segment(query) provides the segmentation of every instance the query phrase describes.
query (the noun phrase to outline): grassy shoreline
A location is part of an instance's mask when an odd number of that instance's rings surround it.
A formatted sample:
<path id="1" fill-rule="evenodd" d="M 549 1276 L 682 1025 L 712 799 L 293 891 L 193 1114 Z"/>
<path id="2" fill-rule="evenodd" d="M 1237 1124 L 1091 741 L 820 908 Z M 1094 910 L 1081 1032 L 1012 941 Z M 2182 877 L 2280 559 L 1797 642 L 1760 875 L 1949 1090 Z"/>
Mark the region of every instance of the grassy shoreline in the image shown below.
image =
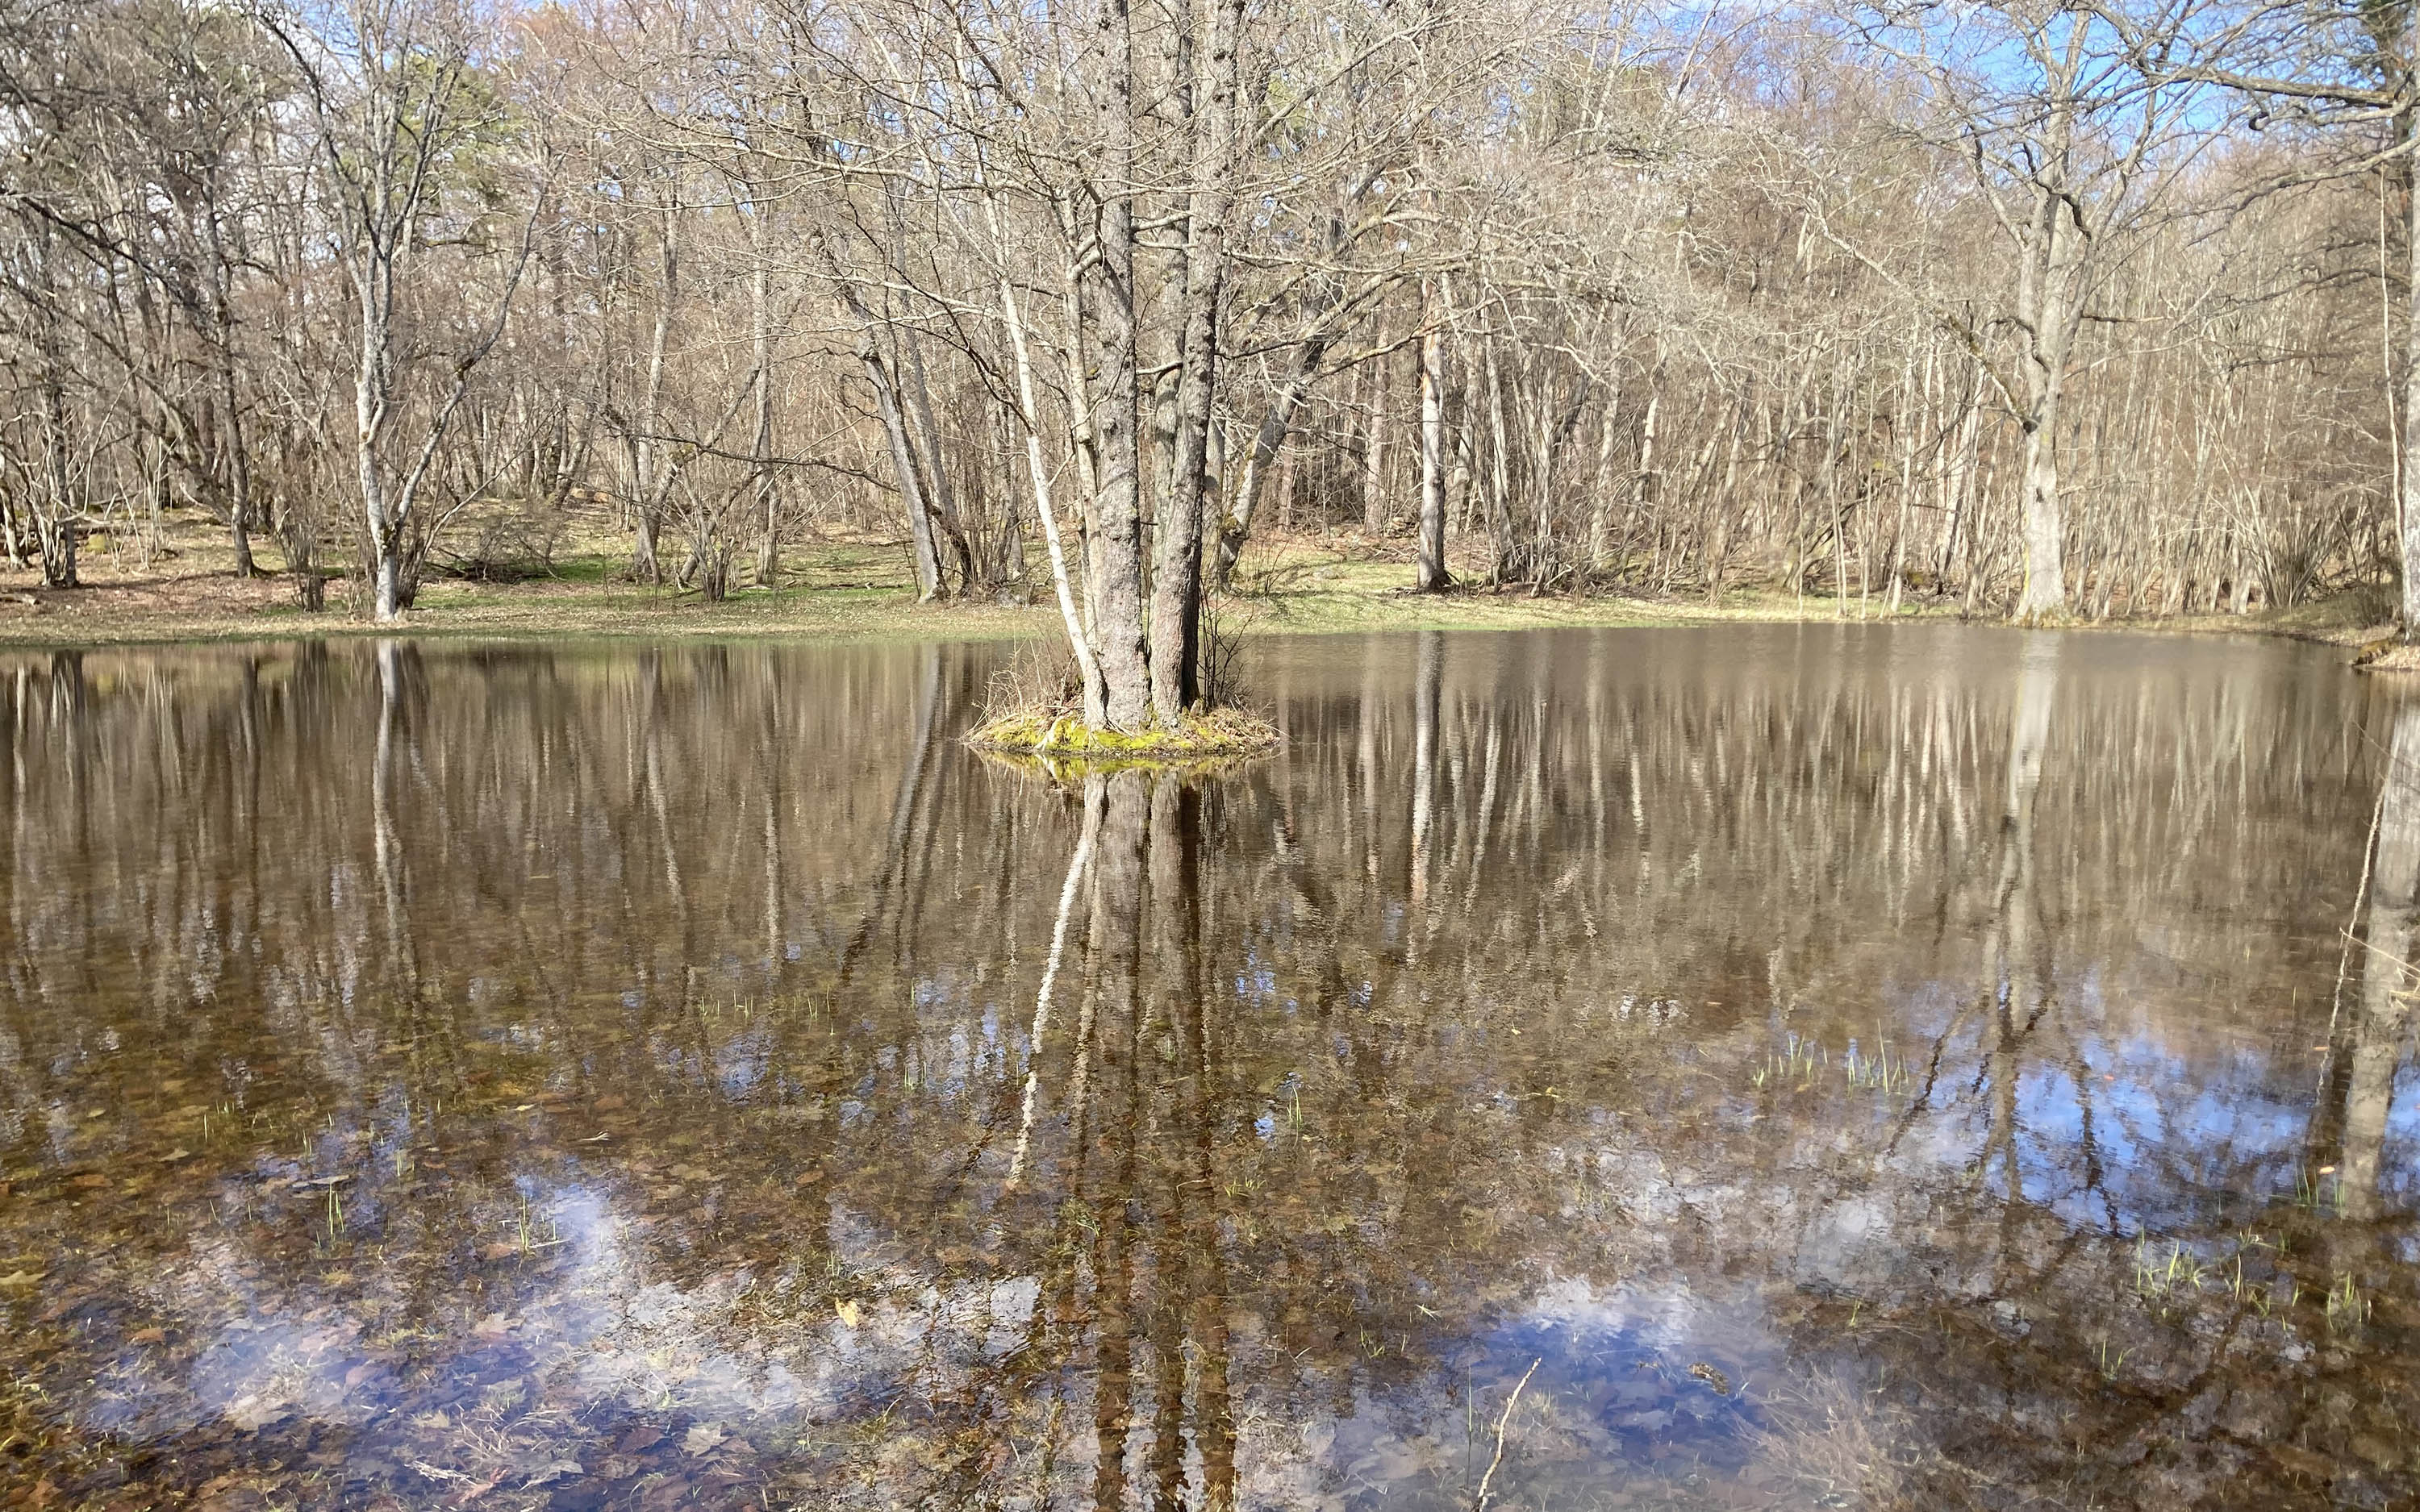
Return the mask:
<path id="1" fill-rule="evenodd" d="M 308 614 L 294 604 L 291 583 L 277 575 L 240 580 L 209 558 L 207 539 L 151 569 L 104 556 L 87 559 L 89 587 L 45 591 L 32 574 L 0 572 L 0 647 L 64 649 L 362 637 L 518 642 L 641 640 L 999 640 L 1054 636 L 1060 621 L 1051 602 L 916 604 L 898 548 L 887 542 L 829 542 L 794 553 L 785 587 L 740 591 L 722 603 L 618 580 L 619 557 L 600 550 L 564 560 L 553 576 L 507 585 L 433 579 L 401 626 L 377 626 L 339 607 L 341 584 L 331 584 L 329 609 Z M 1219 600 L 1218 612 L 1249 636 L 1400 630 L 1684 626 L 1744 623 L 1883 623 L 1882 604 L 1850 597 L 1845 617 L 1834 597 L 1742 590 L 1711 604 L 1700 598 L 1533 596 L 1524 590 L 1419 595 L 1405 591 L 1411 569 L 1400 552 L 1340 537 L 1257 548 L 1240 594 Z M 2073 628 L 2286 637 L 2352 648 L 2384 632 L 2359 621 L 2357 603 L 2342 596 L 2281 611 L 2073 625 Z M 1956 620 L 1955 603 L 1914 603 L 1899 620 Z"/>

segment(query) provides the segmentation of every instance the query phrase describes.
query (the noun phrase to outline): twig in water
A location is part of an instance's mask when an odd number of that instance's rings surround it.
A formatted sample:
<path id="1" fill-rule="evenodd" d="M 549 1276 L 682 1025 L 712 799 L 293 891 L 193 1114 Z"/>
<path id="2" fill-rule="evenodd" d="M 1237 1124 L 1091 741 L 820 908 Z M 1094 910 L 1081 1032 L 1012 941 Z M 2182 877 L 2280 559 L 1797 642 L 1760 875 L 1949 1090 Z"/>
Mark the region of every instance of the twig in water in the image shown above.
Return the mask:
<path id="1" fill-rule="evenodd" d="M 1527 1383 L 1541 1363 L 1542 1359 L 1534 1359 L 1512 1393 L 1496 1427 L 1494 1457 L 1481 1480 L 1474 1506 L 1474 1512 L 1484 1512 L 1490 1502 L 1492 1479 L 1500 1463 L 1504 1450 L 1506 1431 L 1509 1420 Z"/>

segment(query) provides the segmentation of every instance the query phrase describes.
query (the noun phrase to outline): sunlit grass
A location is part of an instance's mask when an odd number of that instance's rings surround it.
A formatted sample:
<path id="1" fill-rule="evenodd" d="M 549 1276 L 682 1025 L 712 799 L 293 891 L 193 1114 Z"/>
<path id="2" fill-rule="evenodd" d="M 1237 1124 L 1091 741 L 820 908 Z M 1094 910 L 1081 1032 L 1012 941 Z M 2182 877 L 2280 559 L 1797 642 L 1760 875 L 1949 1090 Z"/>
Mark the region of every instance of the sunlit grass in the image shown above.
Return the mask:
<path id="1" fill-rule="evenodd" d="M 525 563 L 517 581 L 429 577 L 404 627 L 416 636 L 515 639 L 663 638 L 993 639 L 1054 636 L 1059 628 L 1047 583 L 1039 576 L 1005 599 L 918 605 L 904 541 L 845 534 L 789 545 L 776 585 L 740 585 L 721 603 L 706 603 L 699 593 L 632 580 L 628 535 L 594 525 L 578 529 L 545 563 Z M 1836 602 L 1743 584 L 1710 601 L 1701 596 L 1536 594 L 1522 587 L 1481 587 L 1475 563 L 1460 563 L 1467 586 L 1447 594 L 1412 594 L 1408 543 L 1316 532 L 1254 542 L 1225 601 L 1255 635 L 1402 630 L 1676 625 L 1835 619 Z M 332 563 L 328 609 L 306 612 L 295 603 L 272 539 L 255 543 L 266 578 L 236 581 L 223 530 L 197 518 L 169 524 L 170 554 L 145 563 L 132 548 L 87 551 L 83 563 L 87 588 L 43 595 L 39 610 L 0 615 L 0 643 L 124 643 L 385 633 L 349 610 L 341 563 Z M 2333 599 L 2282 612 L 2175 621 L 2113 621 L 2121 626 L 2248 630 L 2325 639 L 2352 635 L 2357 616 Z M 1948 601 L 1907 605 L 1899 618 L 1953 617 Z M 0 573 L 14 587 L 39 588 L 33 575 Z"/>

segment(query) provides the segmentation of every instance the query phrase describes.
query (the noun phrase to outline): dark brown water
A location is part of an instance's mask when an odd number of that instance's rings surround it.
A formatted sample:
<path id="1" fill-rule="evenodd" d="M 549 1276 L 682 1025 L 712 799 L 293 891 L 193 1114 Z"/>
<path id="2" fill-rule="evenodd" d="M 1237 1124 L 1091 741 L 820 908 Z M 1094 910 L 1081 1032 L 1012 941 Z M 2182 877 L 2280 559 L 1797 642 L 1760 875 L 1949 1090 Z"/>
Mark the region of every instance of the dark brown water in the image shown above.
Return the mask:
<path id="1" fill-rule="evenodd" d="M 1279 757 L 1223 776 L 1048 785 L 957 745 L 1003 653 L 981 648 L 486 650 L 373 645 L 8 657 L 0 672 L 0 1504 L 102 1507 L 1670 1507 L 2395 1506 L 2420 1495 L 2420 1110 L 2402 1071 L 2420 835 L 2420 718 L 2315 652 L 2273 644 L 1955 629 L 1745 629 L 1287 640 L 1262 649 L 1254 682 L 1291 738 Z"/>

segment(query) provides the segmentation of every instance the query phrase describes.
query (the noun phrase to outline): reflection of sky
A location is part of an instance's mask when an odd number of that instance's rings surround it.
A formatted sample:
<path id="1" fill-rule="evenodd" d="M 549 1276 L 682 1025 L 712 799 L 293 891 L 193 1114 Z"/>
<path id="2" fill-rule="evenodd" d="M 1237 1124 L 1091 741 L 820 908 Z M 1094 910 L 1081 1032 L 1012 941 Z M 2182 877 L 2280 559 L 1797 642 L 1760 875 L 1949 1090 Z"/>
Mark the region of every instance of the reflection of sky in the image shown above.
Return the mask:
<path id="1" fill-rule="evenodd" d="M 877 1220 L 835 1210 L 823 1216 L 833 1253 L 863 1267 L 861 1314 L 854 1327 L 833 1315 L 826 1294 L 775 1270 L 651 1271 L 606 1184 L 522 1176 L 535 1219 L 564 1246 L 495 1312 L 411 1347 L 416 1365 L 497 1381 L 540 1376 L 580 1403 L 704 1420 L 815 1419 L 850 1412 L 939 1358 L 972 1361 L 1013 1350 L 1031 1324 L 1040 1288 L 1031 1276 L 937 1285 L 927 1268 L 885 1264 Z M 1621 1203 L 1622 1221 L 1670 1236 L 1701 1222 L 1768 1241 L 1795 1234 L 1794 1258 L 1775 1255 L 1800 1285 L 1860 1292 L 1903 1260 L 1906 1240 L 1928 1221 L 1927 1198 L 1975 1160 L 1990 1123 L 1992 1090 L 1960 1080 L 1989 1061 L 1971 1026 L 1953 1052 L 1936 1107 L 1900 1136 L 1875 1192 L 1826 1194 L 1821 1180 L 1771 1187 L 1742 1180 L 1742 1146 L 1683 1151 L 1623 1145 L 1621 1110 L 1588 1111 L 1617 1141 L 1569 1156 Z M 129 1348 L 82 1409 L 88 1426 L 126 1435 L 172 1435 L 220 1419 L 248 1427 L 293 1414 L 330 1424 L 364 1425 L 404 1394 L 387 1357 L 346 1314 L 341 1287 L 269 1288 L 244 1276 L 239 1250 L 219 1240 L 151 1301 L 160 1317 L 191 1317 L 208 1335 L 179 1380 L 158 1379 Z M 1719 1301 L 1677 1267 L 1651 1286 L 1604 1287 L 1546 1273 L 1520 1306 L 1473 1338 L 1492 1369 L 1542 1358 L 1542 1382 L 1566 1394 L 1604 1394 L 1590 1419 L 1611 1436 L 1593 1457 L 1642 1436 L 1729 1444 L 1747 1417 L 1717 1412 L 1670 1377 L 1701 1360 L 1740 1382 L 1770 1370 L 1784 1351 L 1751 1294 Z M 2267 1060 L 2242 1049 L 2192 1074 L 2165 1041 L 2140 1031 L 2081 1043 L 2104 1187 L 2125 1227 L 2158 1225 L 2195 1202 L 2196 1171 L 2292 1170 L 2308 1112 L 2271 1091 Z M 2083 1227 L 2109 1222 L 2100 1198 L 2077 1191 L 2084 1124 L 2075 1082 L 2029 1053 L 2019 1103 L 2028 1196 Z M 1443 1385 L 1433 1380 L 1406 1392 L 1359 1396 L 1332 1428 L 1333 1462 L 1368 1476 L 1419 1459 Z M 997 1056 L 1001 1025 L 990 1011 L 954 1021 L 936 1017 L 923 1063 L 929 1089 L 955 1098 L 975 1057 Z M 727 1099 L 746 1101 L 758 1079 L 731 1074 L 770 1054 L 758 1029 L 736 1025 L 714 1045 L 707 1082 Z M 396 1296 L 426 1283 L 427 1257 L 347 1259 L 361 1292 Z M 1947 987 L 1920 982 L 1899 997 L 1908 1023 L 1947 1030 Z M 1285 1076 L 1255 1119 L 1262 1141 L 1275 1142 L 1304 1072 Z M 2407 1149 L 2418 1119 L 2398 1107 L 2393 1138 Z M 1352 1041 L 1323 1034 L 1322 1047 L 1346 1058 Z M 1471 1032 L 1449 1022 L 1435 1027 L 1446 1044 Z M 873 1059 L 896 1071 L 902 1052 L 886 1045 Z M 1637 998 L 1614 1022 L 1647 1022 Z M 660 1063 L 680 1072 L 687 1053 L 663 1050 Z M 838 1110 L 853 1123 L 867 1110 L 852 1099 Z M 1652 1380 L 1621 1375 L 1654 1361 Z M 1940 1276 L 1944 1296 L 1966 1283 Z M 1577 1231 L 1597 1220 L 1565 1213 Z"/>
<path id="2" fill-rule="evenodd" d="M 2265 1085 L 2266 1067 L 2241 1057 L 2192 1076 L 2156 1041 L 2138 1035 L 2098 1048 L 2081 1086 L 2068 1071 L 2033 1061 L 2021 1083 L 2017 1118 L 2040 1151 L 2027 1170 L 2027 1196 L 2049 1202 L 2070 1220 L 2097 1227 L 2109 1221 L 2109 1206 L 2076 1190 L 2088 1121 L 2102 1196 L 2115 1207 L 2120 1229 L 2162 1226 L 2206 1203 L 2209 1191 L 2189 1182 L 2234 1182 L 2249 1175 L 2291 1182 L 2308 1128 L 2309 1109 L 2279 1103 Z"/>
<path id="3" fill-rule="evenodd" d="M 2133 1232 L 2206 1218 L 2213 1197 L 2291 1201 L 2304 1165 L 2321 1057 L 2314 1052 L 2301 1067 L 2309 1081 L 2281 1084 L 2280 1057 L 2304 1046 L 2289 1028 L 2287 1043 L 2230 1041 L 2231 1023 L 2198 1043 L 2180 1044 L 2171 1027 L 2115 1022 L 2135 986 L 2097 961 L 2060 977 L 2054 1000 L 2020 1042 L 2016 1111 L 2022 1196 L 2080 1227 Z M 1983 1158 L 1998 1113 L 1991 1078 L 1998 1026 L 1995 1011 L 1974 1014 L 1953 1029 L 1963 987 L 1954 982 L 1921 980 L 1886 987 L 1877 995 L 1892 1007 L 1891 1051 L 1922 1082 L 1933 1045 L 1943 1045 L 1943 1068 L 1923 1118 L 1895 1135 L 1894 1149 L 1940 1180 Z M 2410 1170 L 2420 1135 L 2420 1110 L 2398 1098 L 2389 1120 L 2386 1171 Z M 2021 995 L 2012 1016 L 2021 1028 L 2036 1013 L 2031 997 Z M 1995 1153 L 1987 1177 L 1999 1191 L 2005 1155 Z"/>
<path id="4" fill-rule="evenodd" d="M 1651 1498 L 1650 1484 L 1732 1471 L 1757 1455 L 1764 1388 L 1776 1382 L 1785 1345 L 1767 1329 L 1751 1288 L 1728 1300 L 1699 1292 L 1682 1280 L 1601 1286 L 1580 1278 L 1549 1276 L 1474 1335 L 1433 1341 L 1450 1351 L 1439 1365 L 1404 1375 L 1377 1361 L 1303 1401 L 1271 1390 L 1249 1393 L 1238 1415 L 1243 1505 L 1297 1508 L 1375 1506 L 1467 1510 L 1475 1485 L 1491 1459 L 1494 1423 L 1518 1384 L 1527 1410 L 1509 1430 L 1521 1451 L 1504 1468 L 1520 1489 L 1507 1505 L 1596 1505 L 1620 1487 Z M 1722 1387 L 1691 1370 L 1704 1365 Z"/>
<path id="5" fill-rule="evenodd" d="M 1582 1278 L 1564 1276 L 1539 1287 L 1523 1313 L 1506 1326 L 1506 1332 L 1525 1338 L 1555 1334 L 1567 1336 L 1570 1350 L 1610 1359 L 1617 1367 L 1634 1369 L 1644 1360 L 1661 1360 L 1685 1365 L 1705 1361 L 1722 1369 L 1735 1387 L 1780 1363 L 1786 1347 L 1766 1329 L 1763 1310 L 1750 1293 L 1721 1302 L 1695 1290 L 1687 1280 L 1674 1276 L 1603 1288 Z"/>
<path id="6" fill-rule="evenodd" d="M 1233 1368 L 1266 1504 L 1311 1505 L 1346 1487 L 1436 1472 L 1438 1453 L 1536 1357 L 1539 1391 L 1573 1409 L 1569 1464 L 1592 1474 L 1647 1437 L 1723 1438 L 1727 1400 L 1685 1377 L 1701 1361 L 1755 1392 L 1784 1348 L 1781 1298 L 1979 1297 L 1988 1265 L 1940 1230 L 1990 1209 L 1994 1181 L 1969 1179 L 1993 1126 L 1989 1015 L 1975 1016 L 1974 920 L 1902 921 L 1859 879 L 1912 865 L 1962 910 L 1967 863 L 1988 883 L 1996 856 L 1909 822 L 1903 855 L 1827 841 L 1870 818 L 1853 799 L 1779 815 L 1727 787 L 1718 745 L 1707 810 L 1737 810 L 1739 833 L 1698 846 L 1667 814 L 1678 778 L 1648 758 L 1606 768 L 1634 805 L 1651 789 L 1670 841 L 1640 849 L 1634 905 L 1618 801 L 1606 829 L 1466 835 L 1450 802 L 1435 840 L 1441 867 L 1487 840 L 1485 885 L 1414 914 L 1393 897 L 1306 899 L 1253 883 L 1217 921 L 1215 1043 L 1219 1180 L 1270 1179 L 1218 1217 L 1229 1243 L 1294 1172 L 1326 1186 L 1335 1226 L 1289 1255 L 1313 1265 L 1349 1233 L 1423 1301 L 1444 1365 L 1248 1347 Z M 98 1364 L 79 1421 L 137 1436 L 285 1414 L 350 1425 L 421 1400 L 402 1369 L 489 1383 L 540 1381 L 555 1405 L 690 1418 L 872 1416 L 865 1402 L 926 1370 L 1012 1350 L 1032 1331 L 1041 1288 L 1032 1275 L 959 1280 L 932 1254 L 898 1258 L 895 1235 L 965 1232 L 917 1210 L 961 1179 L 980 1210 L 1001 1156 L 1008 1069 L 1037 1072 L 1047 1126 L 1065 1132 L 1081 969 L 1071 965 L 1045 1048 L 1026 1044 L 1037 964 L 1032 918 L 1002 945 L 935 905 L 910 955 L 813 998 L 830 1070 L 800 1071 L 799 1041 L 750 1022 L 748 952 L 702 943 L 698 983 L 670 970 L 633 989 L 619 953 L 574 954 L 567 1011 L 538 1012 L 513 963 L 445 937 L 430 952 L 494 966 L 461 979 L 473 1050 L 548 1057 L 564 1077 L 651 1104 L 582 1162 L 534 1153 L 515 1175 L 553 1250 L 474 1268 L 446 1245 L 308 1260 L 312 1193 L 256 1203 L 229 1228 L 189 1225 L 163 1274 L 91 1288 L 75 1321 Z M 2230 1182 L 2290 1199 L 2319 1058 L 2243 1032 L 2288 1019 L 2274 1000 L 2191 1006 L 2254 979 L 2249 964 L 2193 959 L 2213 937 L 2293 938 L 2229 869 L 2270 842 L 2226 819 L 2205 887 L 2238 914 L 2214 925 L 2157 875 L 2110 871 L 2074 902 L 2114 916 L 2044 925 L 2064 996 L 2021 1054 L 2023 1193 L 2078 1227 L 2181 1223 Z M 341 1092 L 365 1096 L 387 1020 L 324 1013 L 325 983 L 295 971 L 269 1034 L 212 1046 L 230 1092 L 256 1085 L 239 1052 L 259 1046 L 264 1107 L 309 1103 L 302 1122 L 278 1126 L 286 1179 L 367 1162 L 382 1172 L 414 1142 L 401 1088 L 328 1113 L 292 1054 Z M 813 1121 L 819 1134 L 816 1196 L 782 1189 L 763 1227 L 723 1228 L 738 1182 L 793 1175 L 778 1156 L 734 1171 L 661 1172 L 693 1130 L 752 1141 Z M 1839 1030 L 1916 1062 L 1960 1018 L 1930 1110 L 1901 1129 L 1906 1100 L 1843 1092 Z M 1777 1025 L 1817 1034 L 1836 1051 L 1823 1087 L 1804 1103 L 1752 1096 L 1742 1080 Z M 90 1159 L 116 1124 L 50 1090 L 8 1107 L 58 1165 Z M 1358 1192 L 1345 1153 L 1414 1132 L 1430 1098 L 1448 1104 L 1446 1158 L 1388 1149 L 1399 1169 Z M 364 1231 L 408 1230 L 423 1214 L 412 1185 L 378 1180 L 345 1194 Z M 1479 1257 L 1389 1183 L 1513 1220 Z M 43 1011 L 31 1042 L 64 1081 L 108 1031 Z M 1790 888 L 1741 873 L 1776 824 L 1808 841 Z M 519 1093 L 463 1114 L 489 1161 L 520 1136 Z M 1811 947 L 1765 909 L 1822 874 Z M 1233 1327 L 1295 1284 L 1235 1270 Z M 1304 865 L 1318 882 L 1359 887 L 1358 840 L 1340 866 L 1315 835 Z M 1138 1039 L 1146 1106 L 1180 1105 L 1153 1045 Z M 167 1323 L 189 1356 L 127 1343 L 125 1317 Z M 2420 1117 L 2397 1103 L 2387 1165 L 2408 1172 Z M 1047 1138 L 1029 1170 L 1038 1195 L 1073 1162 Z M 1594 849 L 1611 864 L 1565 893 L 1544 885 Z M 1427 951 L 1406 968 L 1364 952 L 1373 940 Z M 2086 1098 L 2102 1188 L 2084 1190 Z M 163 1258 L 132 1244 L 119 1278 Z M 346 972 L 379 986 L 375 949 Z M 365 1337 L 363 1316 L 411 1333 Z M 1346 1321 L 1390 1304 L 1369 1290 Z M 814 1273 L 790 1273 L 792 1234 Z"/>
<path id="7" fill-rule="evenodd" d="M 710 1421 L 819 1418 L 876 1398 L 921 1368 L 997 1359 L 1019 1348 L 1035 1319 L 1041 1287 L 1032 1275 L 940 1285 L 913 1269 L 871 1267 L 856 1273 L 855 1324 L 843 1320 L 817 1281 L 736 1266 L 678 1278 L 649 1271 L 605 1187 L 576 1181 L 543 1188 L 527 1180 L 543 1266 L 524 1273 L 501 1305 L 476 1319 L 431 1318 L 442 1332 L 414 1342 L 414 1374 L 514 1387 L 533 1378 L 551 1399 Z M 144 1345 L 129 1343 L 78 1410 L 85 1428 L 131 1437 L 170 1438 L 223 1420 L 248 1430 L 297 1415 L 317 1423 L 361 1427 L 385 1414 L 405 1393 L 385 1341 L 370 1338 L 346 1300 L 413 1295 L 425 1278 L 425 1259 L 360 1255 L 319 1286 L 266 1287 L 240 1245 L 219 1239 L 197 1249 L 185 1268 L 148 1282 L 155 1313 L 194 1330 L 200 1343 L 180 1376 L 161 1374 Z M 826 1223 L 834 1252 L 868 1259 L 880 1248 L 877 1230 L 858 1216 L 835 1210 Z"/>

